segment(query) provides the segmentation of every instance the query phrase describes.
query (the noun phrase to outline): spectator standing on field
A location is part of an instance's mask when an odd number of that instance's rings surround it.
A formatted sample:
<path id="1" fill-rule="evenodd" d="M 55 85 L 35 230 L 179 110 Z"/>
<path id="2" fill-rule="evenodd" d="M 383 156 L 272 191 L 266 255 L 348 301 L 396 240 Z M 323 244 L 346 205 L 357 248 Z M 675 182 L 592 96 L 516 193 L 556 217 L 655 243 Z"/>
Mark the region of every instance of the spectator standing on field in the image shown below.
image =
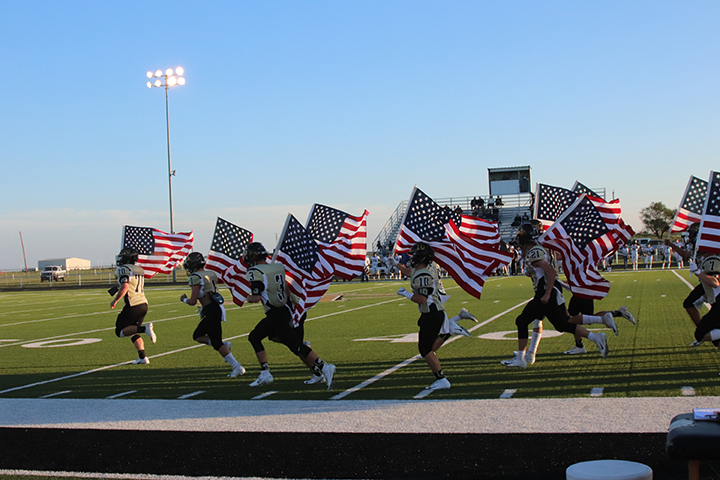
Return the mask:
<path id="1" fill-rule="evenodd" d="M 154 344 L 157 340 L 152 323 L 141 325 L 148 311 L 148 303 L 144 293 L 144 271 L 142 267 L 135 265 L 138 259 L 138 252 L 131 248 L 123 248 L 116 258 L 117 268 L 115 273 L 118 285 L 110 290 L 110 293 L 115 295 L 110 305 L 111 309 L 115 308 L 116 304 L 123 298 L 124 305 L 116 320 L 115 329 L 116 336 L 120 338 L 129 337 L 137 351 L 139 356 L 132 364 L 150 364 L 149 359 L 146 355 L 143 340 L 140 334 L 147 334 Z"/>

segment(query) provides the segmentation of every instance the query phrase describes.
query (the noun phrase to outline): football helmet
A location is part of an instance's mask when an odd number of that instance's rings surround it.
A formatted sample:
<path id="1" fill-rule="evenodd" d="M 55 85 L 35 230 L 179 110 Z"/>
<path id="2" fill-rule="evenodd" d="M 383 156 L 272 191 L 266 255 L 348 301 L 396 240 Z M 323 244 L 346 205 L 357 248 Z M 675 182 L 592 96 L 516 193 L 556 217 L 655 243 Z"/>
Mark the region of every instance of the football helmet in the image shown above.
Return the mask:
<path id="1" fill-rule="evenodd" d="M 704 273 L 714 275 L 720 274 L 720 256 L 714 255 L 710 255 L 705 257 L 704 257 L 701 264 L 701 268 Z"/>
<path id="2" fill-rule="evenodd" d="M 262 244 L 258 242 L 253 242 L 248 244 L 244 251 L 242 255 L 245 262 L 251 265 L 263 262 L 268 256 L 268 252 Z"/>
<path id="3" fill-rule="evenodd" d="M 138 253 L 136 249 L 126 247 L 122 249 L 116 257 L 116 265 L 134 264 L 138 261 Z"/>
<path id="4" fill-rule="evenodd" d="M 412 246 L 410 252 L 409 252 L 411 256 L 410 261 L 410 265 L 412 268 L 416 267 L 421 264 L 429 265 L 434 259 L 434 251 L 430 245 L 423 243 L 417 243 Z"/>
<path id="5" fill-rule="evenodd" d="M 533 242 L 539 238 L 543 234 L 542 224 L 537 220 L 533 220 L 521 224 L 516 235 L 516 241 L 521 247 L 525 244 Z"/>
<path id="6" fill-rule="evenodd" d="M 199 252 L 191 252 L 185 259 L 183 262 L 183 267 L 186 272 L 191 273 L 201 269 L 205 266 L 206 262 L 203 255 Z"/>

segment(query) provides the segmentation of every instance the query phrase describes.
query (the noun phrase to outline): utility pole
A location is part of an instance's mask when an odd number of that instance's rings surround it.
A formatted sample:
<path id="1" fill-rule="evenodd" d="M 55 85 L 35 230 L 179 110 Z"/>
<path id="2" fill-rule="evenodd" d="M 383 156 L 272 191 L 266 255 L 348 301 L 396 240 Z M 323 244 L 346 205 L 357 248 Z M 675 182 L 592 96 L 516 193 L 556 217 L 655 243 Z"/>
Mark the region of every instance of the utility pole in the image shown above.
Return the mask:
<path id="1" fill-rule="evenodd" d="M 25 268 L 25 272 L 27 272 L 27 264 L 24 246 L 22 235 L 21 231 L 19 232 L 20 236 L 21 243 L 23 254 L 24 264 Z"/>

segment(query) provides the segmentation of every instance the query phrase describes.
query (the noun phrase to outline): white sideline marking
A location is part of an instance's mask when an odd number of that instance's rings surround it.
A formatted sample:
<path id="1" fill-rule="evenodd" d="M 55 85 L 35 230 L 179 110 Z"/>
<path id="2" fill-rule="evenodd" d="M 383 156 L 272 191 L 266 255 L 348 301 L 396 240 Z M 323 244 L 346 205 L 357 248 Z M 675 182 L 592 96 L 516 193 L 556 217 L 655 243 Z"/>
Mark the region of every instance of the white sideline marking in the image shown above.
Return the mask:
<path id="1" fill-rule="evenodd" d="M 137 390 L 132 390 L 128 391 L 105 397 L 107 399 L 113 399 L 121 397 L 127 395 L 132 394 L 137 392 Z"/>
<path id="2" fill-rule="evenodd" d="M 205 391 L 200 390 L 202 391 L 197 391 L 183 395 L 182 395 L 176 398 L 180 400 L 191 398 L 198 395 L 205 393 Z"/>
<path id="3" fill-rule="evenodd" d="M 500 396 L 499 398 L 503 399 L 507 399 L 512 397 L 517 391 L 517 389 L 506 389 Z"/>
<path id="4" fill-rule="evenodd" d="M 681 388 L 682 395 L 685 396 L 695 396 L 695 391 L 693 387 L 687 386 L 685 386 Z"/>
<path id="5" fill-rule="evenodd" d="M 259 400 L 265 398 L 274 394 L 278 393 L 278 391 L 268 391 L 264 393 L 251 398 L 253 399 L 251 400 Z"/>
<path id="6" fill-rule="evenodd" d="M 350 394 L 355 392 L 381 379 L 403 367 L 408 365 L 421 358 L 422 358 L 419 354 L 406 360 L 363 382 L 332 397 L 331 400 L 338 400 L 343 398 Z M 529 302 L 532 299 L 528 299 L 494 316 L 483 322 L 476 325 L 468 330 L 470 332 L 482 327 L 494 320 Z M 456 336 L 451 338 L 442 345 L 443 347 L 452 342 L 464 337 L 460 336 Z"/>
<path id="7" fill-rule="evenodd" d="M 604 389 L 604 387 L 594 387 L 596 388 L 592 388 L 591 391 L 590 396 L 593 397 L 601 397 L 603 393 Z"/>
<path id="8" fill-rule="evenodd" d="M 50 398 L 72 392 L 72 390 L 64 390 L 66 391 L 61 391 L 38 397 L 38 398 L 45 399 Z"/>
<path id="9" fill-rule="evenodd" d="M 681 276 L 676 272 L 678 271 L 672 271 L 672 273 L 676 275 L 680 280 L 688 286 L 691 290 L 695 288 L 694 286 Z M 711 307 L 711 305 L 709 303 L 705 302 L 704 304 L 709 310 Z"/>
<path id="10" fill-rule="evenodd" d="M 203 480 L 259 480 L 258 477 L 230 477 L 226 476 L 220 477 L 207 476 L 197 477 L 178 475 L 134 474 L 110 473 L 88 472 L 56 471 L 21 470 L 5 469 L 0 469 L 0 475 L 7 476 L 63 477 L 98 479 L 109 479 L 134 480 L 141 478 L 144 480 L 196 480 L 200 478 Z"/>

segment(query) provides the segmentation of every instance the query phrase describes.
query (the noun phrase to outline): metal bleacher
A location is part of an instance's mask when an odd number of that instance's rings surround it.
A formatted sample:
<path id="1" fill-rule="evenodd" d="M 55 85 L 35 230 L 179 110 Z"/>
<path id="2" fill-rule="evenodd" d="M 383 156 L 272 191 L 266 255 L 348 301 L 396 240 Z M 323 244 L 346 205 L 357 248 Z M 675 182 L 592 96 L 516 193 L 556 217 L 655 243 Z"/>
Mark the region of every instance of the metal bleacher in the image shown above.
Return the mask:
<path id="1" fill-rule="evenodd" d="M 498 223 L 500 236 L 503 240 L 508 241 L 513 238 L 518 229 L 512 223 L 517 212 L 521 216 L 526 212 L 532 216 L 531 194 L 524 194 L 506 195 L 502 196 L 503 205 L 499 209 Z M 369 248 L 369 251 L 378 251 L 377 245 L 381 246 L 381 250 L 386 250 L 388 245 L 393 245 L 396 241 L 407 205 L 407 201 L 402 201 L 392 214 Z M 471 203 L 474 198 L 481 198 L 472 196 L 463 196 L 459 197 L 450 197 L 433 199 L 441 206 L 447 206 L 454 210 L 459 205 L 465 214 L 471 214 L 472 210 Z M 483 196 L 486 206 L 488 203 L 489 197 Z"/>

